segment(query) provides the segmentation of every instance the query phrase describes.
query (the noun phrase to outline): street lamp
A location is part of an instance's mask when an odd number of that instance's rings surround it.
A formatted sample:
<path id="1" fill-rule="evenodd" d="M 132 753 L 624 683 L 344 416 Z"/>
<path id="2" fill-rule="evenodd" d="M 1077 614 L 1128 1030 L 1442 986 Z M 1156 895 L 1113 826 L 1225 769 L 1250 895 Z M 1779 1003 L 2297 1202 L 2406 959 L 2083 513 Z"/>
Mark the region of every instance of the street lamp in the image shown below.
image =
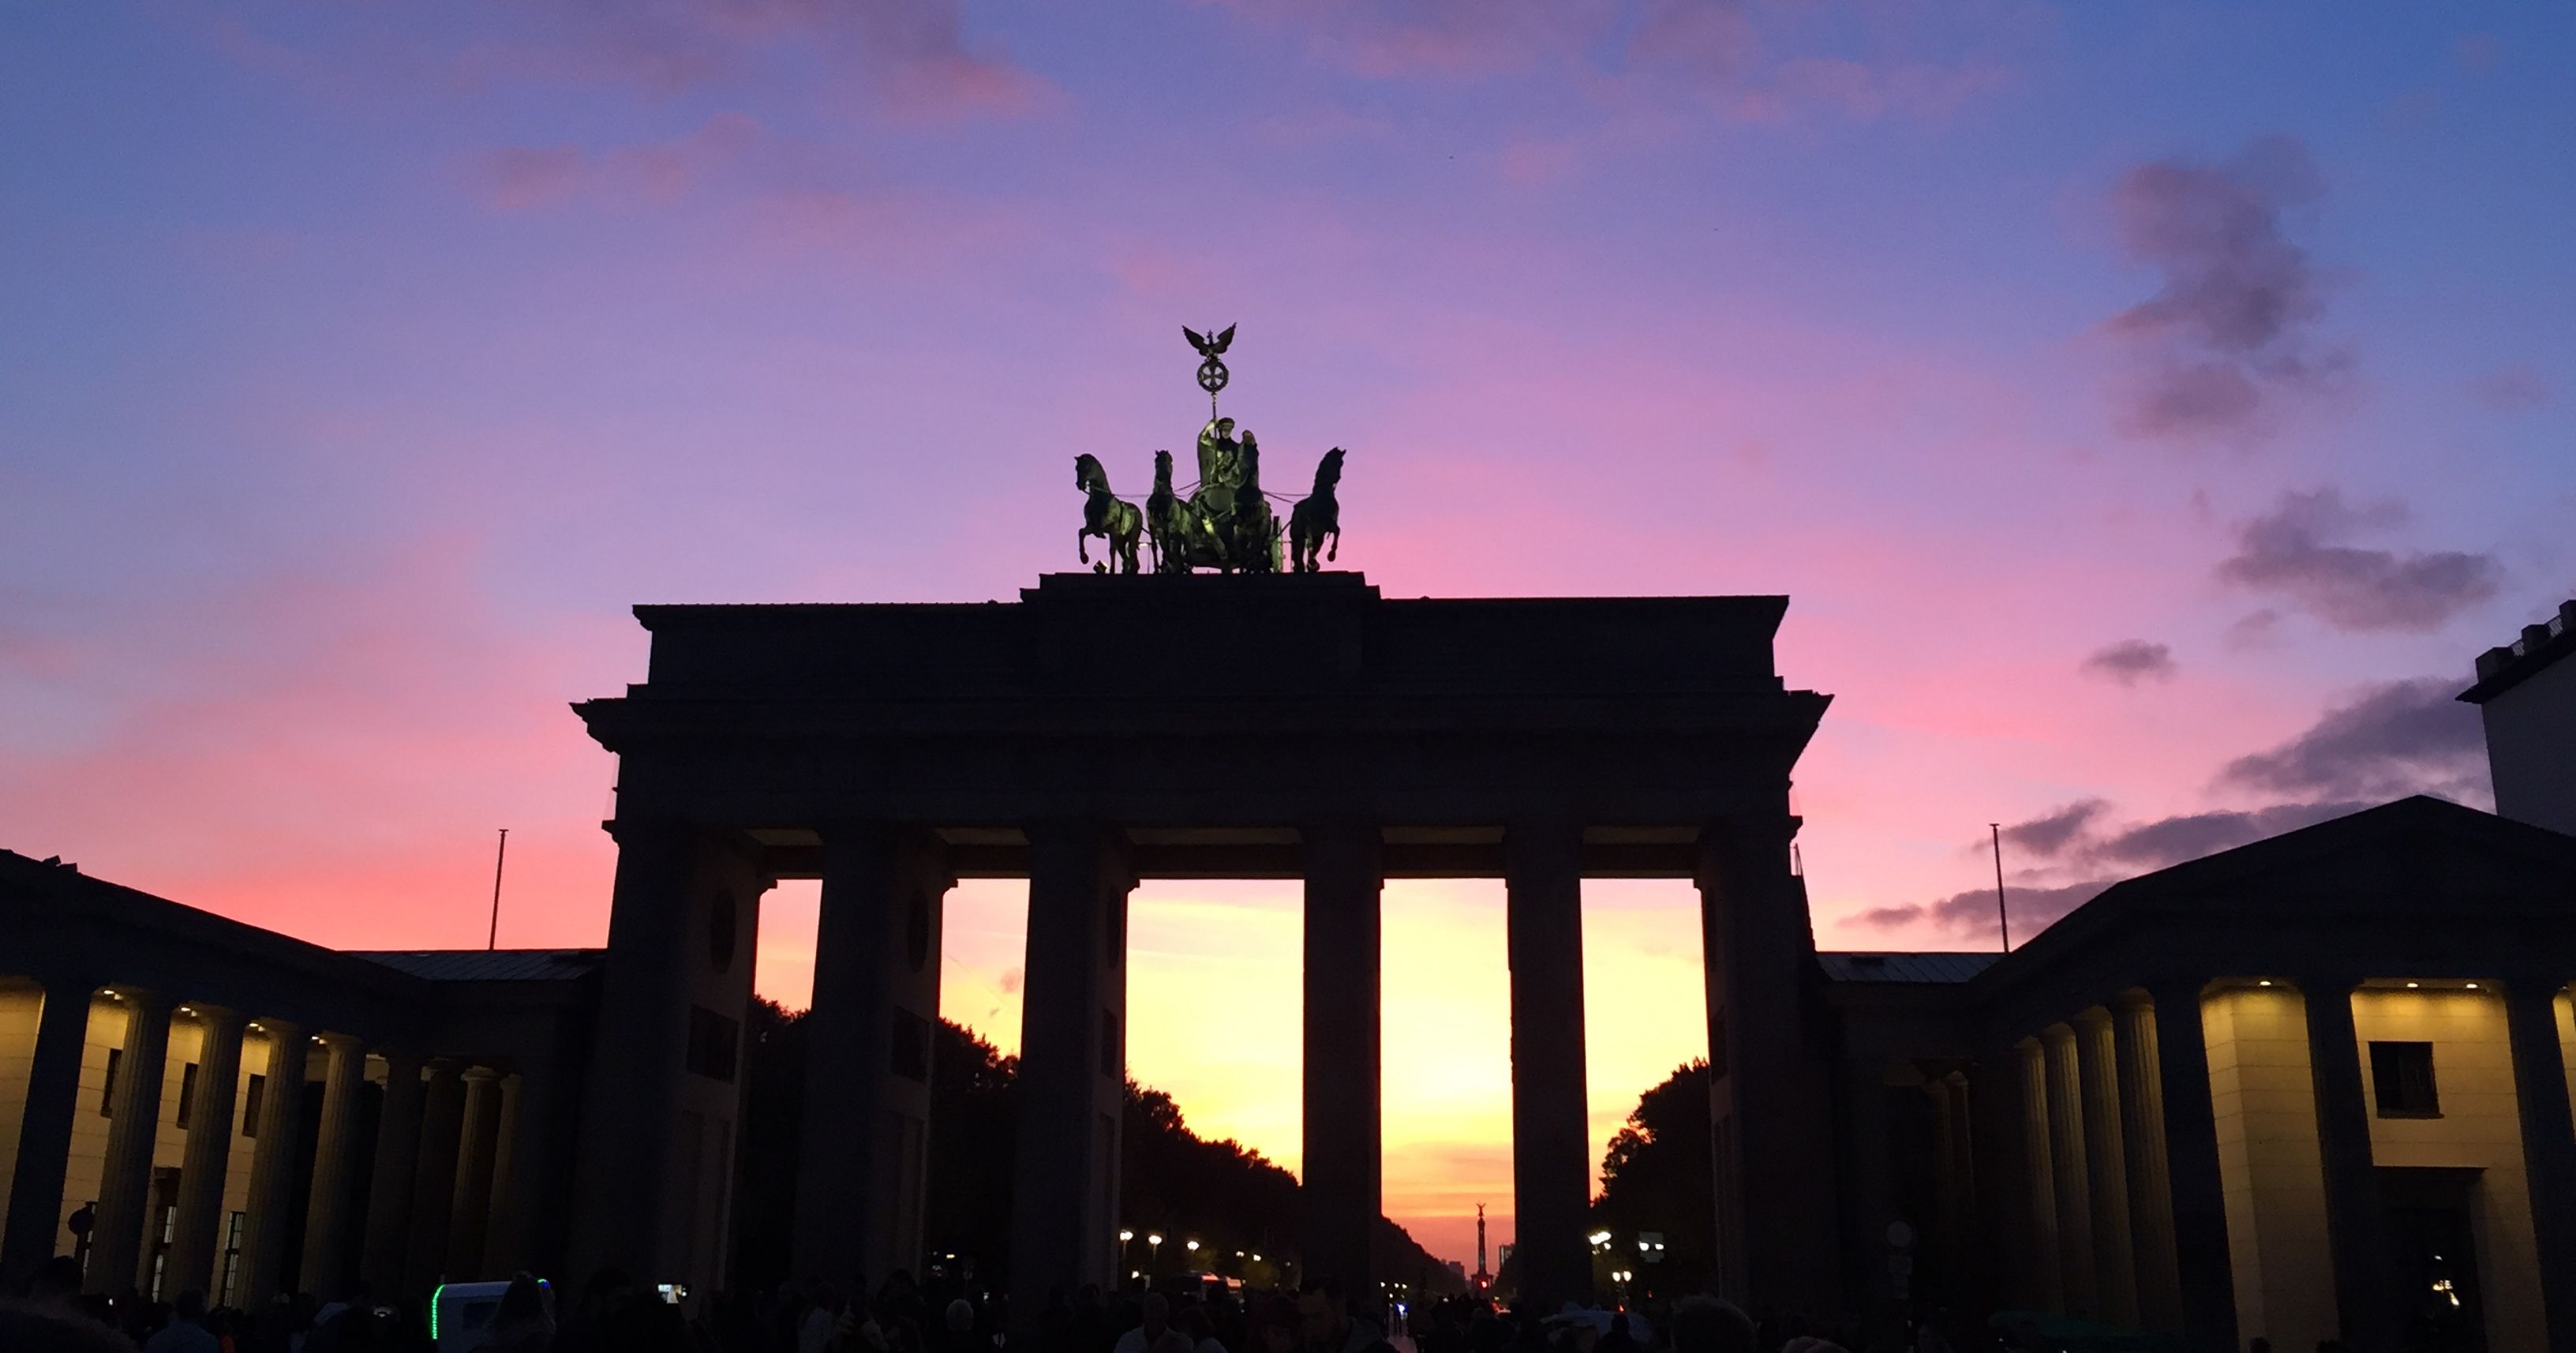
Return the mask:
<path id="1" fill-rule="evenodd" d="M 1152 1232 L 1147 1235 L 1149 1246 L 1149 1261 L 1146 1285 L 1150 1288 L 1153 1283 L 1153 1273 L 1158 1270 L 1159 1247 L 1165 1238 L 1158 1232 Z"/>
<path id="2" fill-rule="evenodd" d="M 1195 1239 L 1190 1239 L 1185 1242 L 1186 1249 L 1193 1257 L 1193 1261 L 1190 1265 L 1191 1271 L 1195 1272 L 1194 1257 L 1201 1247 L 1199 1241 Z"/>
<path id="3" fill-rule="evenodd" d="M 1611 1233 L 1606 1229 L 1591 1233 L 1588 1238 L 1590 1243 L 1596 1246 L 1606 1245 L 1611 1239 Z"/>

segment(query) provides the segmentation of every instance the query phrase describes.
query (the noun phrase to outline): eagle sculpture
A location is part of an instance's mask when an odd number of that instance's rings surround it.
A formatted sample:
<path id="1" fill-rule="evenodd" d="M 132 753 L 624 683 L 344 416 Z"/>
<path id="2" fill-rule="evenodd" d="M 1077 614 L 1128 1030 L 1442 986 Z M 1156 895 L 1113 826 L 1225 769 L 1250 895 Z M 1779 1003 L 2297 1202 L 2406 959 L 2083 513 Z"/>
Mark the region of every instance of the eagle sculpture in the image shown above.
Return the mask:
<path id="1" fill-rule="evenodd" d="M 1229 325 L 1222 331 L 1210 336 L 1204 335 L 1185 326 L 1184 331 L 1185 336 L 1196 351 L 1203 357 L 1212 359 L 1224 353 L 1227 349 L 1235 332 L 1236 325 Z"/>

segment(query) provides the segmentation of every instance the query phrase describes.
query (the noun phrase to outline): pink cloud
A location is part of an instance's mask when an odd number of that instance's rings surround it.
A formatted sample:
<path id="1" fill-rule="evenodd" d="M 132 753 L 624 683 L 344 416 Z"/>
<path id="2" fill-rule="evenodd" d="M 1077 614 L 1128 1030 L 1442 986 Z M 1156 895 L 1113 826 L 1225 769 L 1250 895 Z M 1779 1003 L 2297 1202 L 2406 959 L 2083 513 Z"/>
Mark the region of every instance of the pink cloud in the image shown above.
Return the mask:
<path id="1" fill-rule="evenodd" d="M 519 211 L 585 199 L 601 202 L 671 203 L 711 177 L 728 172 L 771 140 L 757 120 L 738 112 L 720 112 L 691 132 L 662 141 L 641 143 L 592 152 L 574 146 L 510 147 L 488 154 L 470 166 L 469 175 L 480 201 L 496 211 Z"/>

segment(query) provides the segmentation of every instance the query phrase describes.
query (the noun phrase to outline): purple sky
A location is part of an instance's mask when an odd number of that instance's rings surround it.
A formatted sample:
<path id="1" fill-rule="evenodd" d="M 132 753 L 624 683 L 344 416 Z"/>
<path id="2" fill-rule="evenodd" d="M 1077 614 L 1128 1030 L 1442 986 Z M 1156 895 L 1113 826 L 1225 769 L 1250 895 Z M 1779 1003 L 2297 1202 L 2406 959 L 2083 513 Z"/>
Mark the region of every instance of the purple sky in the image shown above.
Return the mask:
<path id="1" fill-rule="evenodd" d="M 1328 445 L 1349 446 L 1343 559 L 1394 595 L 1788 592 L 1783 671 L 1837 698 L 1798 784 L 1823 944 L 1988 945 L 1986 822 L 2000 821 L 2031 927 L 2106 880 L 2419 787 L 2485 802 L 2474 717 L 2450 702 L 2476 654 L 2575 592 L 2576 162 L 2576 11 L 2542 5 L 2134 5 L 1458 0 L 1004 6 L 805 0 L 430 5 L 20 5 L 0 29 L 0 843 L 333 944 L 478 943 L 492 827 L 513 828 L 510 942 L 597 943 L 612 852 L 597 828 L 614 768 L 564 707 L 642 676 L 634 601 L 983 599 L 1072 566 L 1070 455 L 1091 450 L 1132 498 L 1200 416 L 1180 327 L 1241 323 L 1227 408 L 1259 432 L 1282 490 Z"/>

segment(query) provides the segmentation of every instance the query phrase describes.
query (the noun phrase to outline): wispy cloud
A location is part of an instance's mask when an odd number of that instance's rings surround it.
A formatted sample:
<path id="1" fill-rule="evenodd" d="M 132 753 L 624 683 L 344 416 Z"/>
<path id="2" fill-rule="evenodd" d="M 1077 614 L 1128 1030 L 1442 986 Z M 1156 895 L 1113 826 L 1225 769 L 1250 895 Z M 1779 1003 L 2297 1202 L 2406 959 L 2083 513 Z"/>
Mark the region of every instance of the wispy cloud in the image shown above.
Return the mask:
<path id="1" fill-rule="evenodd" d="M 2339 491 L 2330 487 L 2284 494 L 2273 510 L 2241 525 L 2236 553 L 2219 563 L 2216 575 L 2227 584 L 2278 594 L 2333 627 L 2353 631 L 2429 631 L 2496 596 L 2503 567 L 2493 555 L 2449 550 L 2424 552 L 2367 548 L 2346 543 L 2353 536 L 2399 528 L 2408 520 L 2403 505 L 2392 501 L 2348 506 Z"/>
<path id="2" fill-rule="evenodd" d="M 2325 311 L 2324 280 L 2306 248 L 2291 238 L 2284 212 L 2323 195 L 2322 181 L 2301 144 L 2286 137 L 2255 142 L 2231 161 L 2216 164 L 2170 159 L 2135 166 L 2119 178 L 2108 198 L 2116 244 L 2125 256 L 2159 274 L 2158 293 L 2107 321 L 2106 331 L 2126 349 L 2131 366 L 2117 422 L 2132 436 L 2181 439 L 2245 439 L 2264 430 L 2271 404 L 2284 394 L 2325 389 L 2349 369 L 2350 356 L 2325 346 L 2317 329 Z"/>
<path id="3" fill-rule="evenodd" d="M 2110 644 L 2088 656 L 2080 666 L 2084 674 L 2113 681 L 2124 686 L 2134 686 L 2142 682 L 2170 680 L 2178 671 L 2167 644 L 2131 639 Z"/>

